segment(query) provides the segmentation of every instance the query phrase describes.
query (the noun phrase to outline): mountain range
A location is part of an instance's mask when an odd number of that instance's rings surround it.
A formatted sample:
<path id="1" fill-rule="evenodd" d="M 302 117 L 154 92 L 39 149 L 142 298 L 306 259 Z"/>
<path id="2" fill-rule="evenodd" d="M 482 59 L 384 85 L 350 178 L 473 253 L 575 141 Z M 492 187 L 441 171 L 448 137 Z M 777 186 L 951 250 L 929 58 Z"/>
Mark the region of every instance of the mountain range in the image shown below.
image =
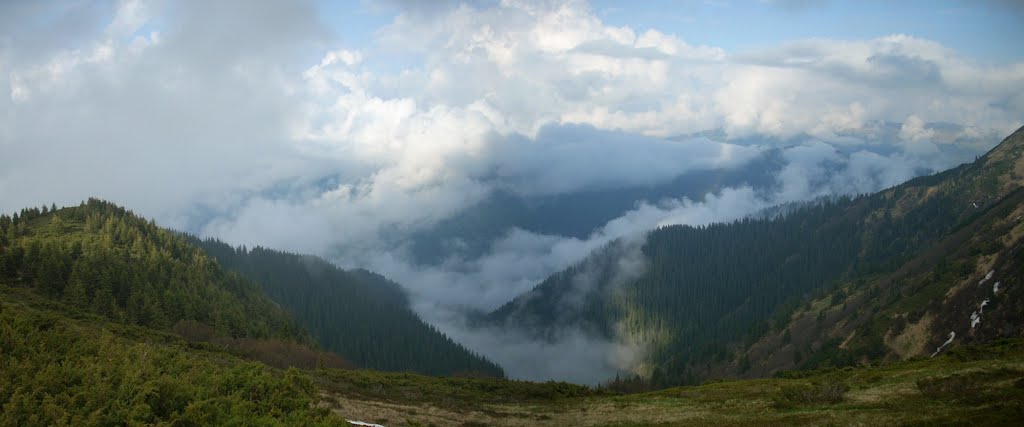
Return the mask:
<path id="1" fill-rule="evenodd" d="M 422 392 L 461 395 L 469 390 L 497 390 L 520 399 L 591 399 L 620 390 L 660 388 L 724 378 L 801 377 L 792 372 L 932 359 L 952 352 L 967 361 L 1020 353 L 1003 339 L 1019 338 L 1024 327 L 1024 275 L 1024 127 L 973 162 L 869 195 L 827 198 L 734 221 L 703 226 L 668 226 L 608 243 L 576 265 L 554 275 L 476 322 L 479 326 L 507 328 L 549 341 L 570 330 L 630 346 L 637 351 L 617 377 L 598 390 L 558 383 L 538 384 L 503 381 L 503 368 L 459 344 L 415 315 L 401 286 L 367 270 L 344 270 L 320 258 L 262 248 L 239 248 L 165 229 L 112 203 L 92 198 L 75 207 L 27 208 L 12 216 L 0 215 L 0 387 L 1 424 L 102 424 L 130 420 L 134 422 L 334 424 L 339 395 L 381 400 L 372 384 L 388 384 L 408 397 Z M 842 402 L 849 385 L 824 382 L 776 398 L 779 407 Z M 926 397 L 938 399 L 966 377 L 921 378 L 916 385 Z M 472 378 L 436 383 L 411 374 L 355 374 L 352 367 Z M 1005 369 L 978 382 L 1015 379 L 1018 371 Z M 994 343 L 996 350 L 980 350 L 974 345 Z"/>

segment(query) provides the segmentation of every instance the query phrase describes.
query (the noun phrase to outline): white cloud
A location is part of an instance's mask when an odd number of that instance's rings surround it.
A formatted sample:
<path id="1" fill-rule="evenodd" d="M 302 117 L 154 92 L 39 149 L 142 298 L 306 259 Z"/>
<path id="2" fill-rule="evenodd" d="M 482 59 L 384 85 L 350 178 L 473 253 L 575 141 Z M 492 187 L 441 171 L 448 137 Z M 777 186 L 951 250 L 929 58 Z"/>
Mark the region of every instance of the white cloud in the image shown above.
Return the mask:
<path id="1" fill-rule="evenodd" d="M 319 163 L 304 161 L 292 148 L 284 131 L 296 104 L 289 94 L 276 57 L 262 57 L 265 48 L 247 51 L 223 40 L 195 38 L 197 32 L 218 26 L 224 15 L 206 14 L 202 3 L 176 3 L 164 12 L 186 18 L 168 26 L 160 36 L 124 38 L 98 30 L 90 41 L 76 40 L 77 33 L 66 34 L 63 45 L 79 45 L 74 48 L 55 47 L 44 54 L 20 55 L 20 45 L 7 45 L 0 57 L 25 59 L 5 65 L 0 84 L 10 88 L 9 96 L 0 98 L 0 113 L 6 129 L 0 144 L 7 151 L 0 159 L 7 191 L 0 196 L 5 211 L 45 202 L 74 203 L 93 195 L 109 198 L 162 220 L 180 217 L 198 201 L 227 193 L 254 192 L 285 176 L 295 176 Z M 232 17 L 237 27 L 235 36 L 278 37 L 278 43 L 304 42 L 316 37 L 293 26 L 274 34 L 275 27 L 244 26 L 259 23 L 265 9 L 250 7 L 235 10 L 226 7 L 216 11 Z M 143 11 L 132 2 L 123 2 L 111 18 L 110 33 L 120 33 L 139 28 Z M 279 15 L 283 22 L 306 20 L 298 7 Z M 14 35 L 28 30 L 15 24 L 4 29 Z M 61 27 L 34 30 L 60 33 Z"/>
<path id="2" fill-rule="evenodd" d="M 899 134 L 900 138 L 910 141 L 914 141 L 929 140 L 935 136 L 935 131 L 930 129 L 926 129 L 924 121 L 919 117 L 915 115 L 910 115 L 902 125 Z"/>
<path id="3" fill-rule="evenodd" d="M 112 37 L 119 37 L 130 36 L 136 32 L 148 19 L 148 14 L 146 10 L 146 3 L 140 0 L 121 0 L 113 20 L 105 29 L 106 33 Z"/>
<path id="4" fill-rule="evenodd" d="M 901 35 L 851 41 L 819 39 L 794 42 L 777 48 L 730 56 L 719 48 L 690 45 L 676 37 L 650 29 L 638 34 L 634 28 L 606 26 L 586 8 L 576 4 L 552 6 L 507 3 L 495 8 L 459 7 L 450 13 L 421 21 L 414 15 L 403 15 L 381 33 L 392 45 L 411 46 L 423 55 L 431 76 L 447 76 L 443 84 L 426 86 L 422 98 L 432 100 L 493 100 L 514 131 L 530 134 L 546 121 L 584 122 L 600 128 L 663 136 L 724 128 L 736 137 L 756 134 L 786 137 L 805 134 L 833 142 L 851 133 L 865 133 L 872 122 L 899 122 L 914 113 L 927 122 L 946 122 L 991 129 L 996 133 L 1007 133 L 1020 123 L 1021 98 L 1011 89 L 1021 84 L 1020 64 L 982 66 L 932 41 Z M 456 75 L 473 76 L 470 80 L 449 78 Z"/>

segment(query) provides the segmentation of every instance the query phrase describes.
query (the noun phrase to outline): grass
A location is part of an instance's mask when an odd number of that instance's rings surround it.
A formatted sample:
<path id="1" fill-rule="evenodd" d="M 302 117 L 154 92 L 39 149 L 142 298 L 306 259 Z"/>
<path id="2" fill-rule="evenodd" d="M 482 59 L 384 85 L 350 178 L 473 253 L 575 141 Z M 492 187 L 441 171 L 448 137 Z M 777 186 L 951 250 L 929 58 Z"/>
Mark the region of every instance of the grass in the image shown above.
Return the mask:
<path id="1" fill-rule="evenodd" d="M 391 373 L 369 370 L 330 370 L 320 370 L 320 384 L 326 391 L 351 397 L 395 403 L 425 403 L 445 407 L 455 407 L 499 403 L 521 403 L 558 402 L 572 398 L 605 395 L 609 393 L 579 385 L 553 381 L 542 383 L 509 380 L 487 377 L 474 378 L 454 377 L 436 377 L 407 373 Z"/>
<path id="2" fill-rule="evenodd" d="M 837 404 L 843 401 L 849 389 L 847 385 L 841 382 L 832 380 L 813 384 L 803 384 L 783 385 L 780 391 L 773 399 L 774 406 L 780 408 L 792 408 L 811 405 Z"/>
<path id="3" fill-rule="evenodd" d="M 1024 340 L 1012 340 L 979 347 L 963 347 L 947 355 L 875 367 L 843 368 L 794 373 L 781 378 L 719 382 L 691 387 L 681 387 L 640 394 L 619 395 L 555 383 L 533 383 L 487 379 L 441 378 L 363 371 L 319 371 L 318 378 L 324 390 L 323 405 L 348 418 L 381 423 L 385 425 L 456 426 L 493 425 L 525 426 L 548 425 L 617 426 L 715 425 L 768 425 L 1019 424 L 1024 421 Z"/>

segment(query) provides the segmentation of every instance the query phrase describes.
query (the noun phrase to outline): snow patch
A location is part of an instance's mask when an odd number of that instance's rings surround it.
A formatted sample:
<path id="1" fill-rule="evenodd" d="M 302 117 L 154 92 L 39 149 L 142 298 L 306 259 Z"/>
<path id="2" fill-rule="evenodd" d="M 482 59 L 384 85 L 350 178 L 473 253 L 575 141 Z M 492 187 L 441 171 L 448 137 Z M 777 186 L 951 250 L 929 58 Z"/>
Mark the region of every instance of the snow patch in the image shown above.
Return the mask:
<path id="1" fill-rule="evenodd" d="M 988 304 L 990 300 L 988 299 L 984 299 L 986 300 L 983 300 L 979 307 L 979 313 L 982 314 L 983 314 L 984 307 Z"/>
<path id="2" fill-rule="evenodd" d="M 981 321 L 979 313 L 976 311 L 974 311 L 971 316 L 970 319 L 971 319 L 970 326 L 972 330 L 976 328 L 976 327 Z"/>
<path id="3" fill-rule="evenodd" d="M 997 294 L 999 291 L 1001 282 L 996 282 L 993 286 L 993 295 Z"/>
<path id="4" fill-rule="evenodd" d="M 941 350 L 950 344 L 951 344 L 955 337 L 955 332 L 951 331 L 949 335 L 949 339 L 936 349 L 936 350 L 932 355 L 931 357 L 935 357 Z"/>
<path id="5" fill-rule="evenodd" d="M 369 423 L 361 421 L 350 420 L 346 420 L 349 424 L 367 427 L 383 427 L 385 426 L 379 424 Z"/>
<path id="6" fill-rule="evenodd" d="M 994 270 L 990 270 L 986 275 L 980 282 L 979 280 L 979 285 L 980 285 L 991 279 L 994 274 Z"/>

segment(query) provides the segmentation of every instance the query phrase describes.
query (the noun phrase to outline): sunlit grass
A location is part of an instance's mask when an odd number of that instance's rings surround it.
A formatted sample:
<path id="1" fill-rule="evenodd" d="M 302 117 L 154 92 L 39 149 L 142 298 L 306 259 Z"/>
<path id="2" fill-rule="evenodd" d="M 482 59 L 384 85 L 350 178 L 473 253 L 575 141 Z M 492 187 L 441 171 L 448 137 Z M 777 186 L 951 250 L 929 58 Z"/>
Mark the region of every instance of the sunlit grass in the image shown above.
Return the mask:
<path id="1" fill-rule="evenodd" d="M 321 371 L 318 377 L 326 391 L 323 404 L 344 416 L 379 414 L 375 421 L 390 425 L 596 425 L 621 426 L 665 425 L 852 425 L 931 424 L 1003 424 L 1024 421 L 1024 341 L 1004 341 L 991 346 L 962 348 L 940 357 L 881 366 L 835 369 L 794 373 L 785 378 L 717 382 L 700 386 L 674 388 L 639 394 L 620 395 L 594 390 L 572 389 L 574 394 L 565 394 L 566 385 L 558 383 L 532 383 L 487 379 L 456 379 L 362 371 Z M 920 384 L 938 384 L 938 393 L 923 392 Z"/>

